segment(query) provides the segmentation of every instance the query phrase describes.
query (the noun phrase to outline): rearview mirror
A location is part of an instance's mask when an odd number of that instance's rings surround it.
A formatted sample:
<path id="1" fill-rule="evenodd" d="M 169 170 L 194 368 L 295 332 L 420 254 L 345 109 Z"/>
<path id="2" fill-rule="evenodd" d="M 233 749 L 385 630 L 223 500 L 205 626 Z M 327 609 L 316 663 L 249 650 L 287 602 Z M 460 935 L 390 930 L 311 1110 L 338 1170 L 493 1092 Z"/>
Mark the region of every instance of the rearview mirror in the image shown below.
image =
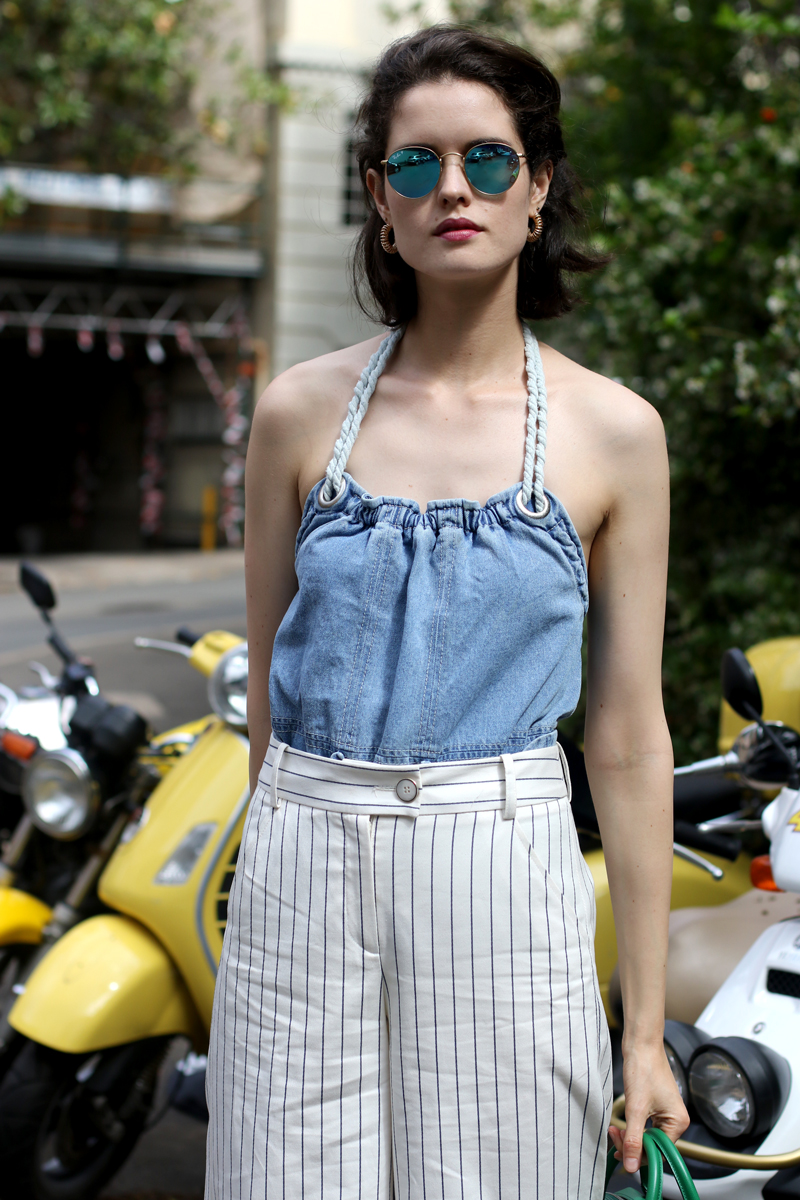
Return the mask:
<path id="1" fill-rule="evenodd" d="M 21 586 L 26 592 L 36 607 L 42 610 L 48 611 L 56 607 L 56 596 L 50 583 L 43 573 L 33 566 L 24 562 L 20 564 L 19 580 Z"/>
<path id="2" fill-rule="evenodd" d="M 751 665 L 741 649 L 731 648 L 723 654 L 721 666 L 721 683 L 723 696 L 727 702 L 739 716 L 752 720 L 761 717 L 763 710 L 763 702 L 758 681 Z"/>

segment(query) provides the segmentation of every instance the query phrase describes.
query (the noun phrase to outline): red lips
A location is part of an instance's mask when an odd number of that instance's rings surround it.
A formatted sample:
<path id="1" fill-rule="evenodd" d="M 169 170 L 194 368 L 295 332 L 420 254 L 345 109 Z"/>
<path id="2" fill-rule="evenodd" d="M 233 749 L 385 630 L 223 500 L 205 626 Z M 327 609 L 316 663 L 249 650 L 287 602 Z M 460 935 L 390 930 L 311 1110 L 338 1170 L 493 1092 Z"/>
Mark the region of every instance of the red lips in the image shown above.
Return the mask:
<path id="1" fill-rule="evenodd" d="M 439 224 L 434 231 L 434 235 L 438 236 L 448 232 L 460 230 L 465 230 L 480 231 L 481 227 L 467 218 L 448 218 Z"/>

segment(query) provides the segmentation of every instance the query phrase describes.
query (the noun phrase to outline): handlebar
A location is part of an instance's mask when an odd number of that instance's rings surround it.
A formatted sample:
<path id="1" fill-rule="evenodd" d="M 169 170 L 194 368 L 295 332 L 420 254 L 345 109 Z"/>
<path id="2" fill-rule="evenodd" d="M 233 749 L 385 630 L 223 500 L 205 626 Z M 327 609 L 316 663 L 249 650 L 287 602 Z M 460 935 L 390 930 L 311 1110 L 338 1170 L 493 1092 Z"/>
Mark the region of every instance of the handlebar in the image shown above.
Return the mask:
<path id="1" fill-rule="evenodd" d="M 76 662 L 76 656 L 61 636 L 57 629 L 53 625 L 48 616 L 46 619 L 50 630 L 47 640 L 49 644 L 64 664 L 68 666 Z"/>
<path id="2" fill-rule="evenodd" d="M 187 658 L 191 657 L 191 650 L 189 646 L 182 644 L 144 637 L 137 636 L 134 640 L 134 644 L 137 648 L 154 649 L 176 654 Z"/>
<path id="3" fill-rule="evenodd" d="M 715 756 L 681 767 L 674 768 L 674 777 L 679 778 L 685 776 L 694 776 L 711 774 L 733 769 L 740 765 L 739 757 L 734 751 L 730 751 L 725 754 Z"/>
<path id="4" fill-rule="evenodd" d="M 192 647 L 203 636 L 184 626 L 180 626 L 177 630 L 175 636 L 176 642 L 185 646 Z"/>

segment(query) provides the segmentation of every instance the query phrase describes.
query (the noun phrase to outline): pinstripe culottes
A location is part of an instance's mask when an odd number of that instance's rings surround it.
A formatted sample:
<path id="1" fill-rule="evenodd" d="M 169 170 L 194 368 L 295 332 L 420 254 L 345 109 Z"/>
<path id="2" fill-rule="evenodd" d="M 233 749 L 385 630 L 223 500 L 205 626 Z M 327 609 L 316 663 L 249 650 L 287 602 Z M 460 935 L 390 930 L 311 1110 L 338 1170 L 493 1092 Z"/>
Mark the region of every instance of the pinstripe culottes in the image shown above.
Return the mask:
<path id="1" fill-rule="evenodd" d="M 557 746 L 489 759 L 401 768 L 324 758 L 279 746 L 273 738 L 250 808 L 231 897 L 214 1007 L 207 1079 L 209 1111 L 206 1200 L 502 1200 L 600 1200 L 603 1194 L 606 1134 L 611 1101 L 611 1057 L 593 955 L 594 902 L 591 878 L 578 847 L 559 750 Z"/>

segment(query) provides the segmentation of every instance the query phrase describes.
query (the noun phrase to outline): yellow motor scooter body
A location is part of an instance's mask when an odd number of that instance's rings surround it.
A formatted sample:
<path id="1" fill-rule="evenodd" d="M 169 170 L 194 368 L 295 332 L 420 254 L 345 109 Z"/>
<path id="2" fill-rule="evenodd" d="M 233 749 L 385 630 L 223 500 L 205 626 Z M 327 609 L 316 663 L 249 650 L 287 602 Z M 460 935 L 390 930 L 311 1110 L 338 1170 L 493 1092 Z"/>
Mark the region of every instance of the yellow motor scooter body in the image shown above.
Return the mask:
<path id="1" fill-rule="evenodd" d="M 766 720 L 780 721 L 796 730 L 800 730 L 800 637 L 787 637 L 758 643 L 746 650 L 746 656 L 754 670 L 760 686 L 764 706 L 763 715 Z M 736 737 L 743 727 L 751 722 L 739 717 L 724 699 L 721 704 L 719 743 L 719 753 L 725 753 L 730 750 Z"/>
<path id="2" fill-rule="evenodd" d="M 176 727 L 155 736 L 149 746 L 140 752 L 138 761 L 155 767 L 163 777 L 172 769 L 175 764 L 193 745 L 193 739 L 198 737 L 218 719 L 209 715 Z M 193 645 L 188 659 L 189 664 L 205 676 L 210 676 L 223 654 L 244 640 L 240 636 L 221 630 L 207 632 Z M 173 740 L 180 734 L 190 735 L 192 740 L 183 743 Z"/>
<path id="3" fill-rule="evenodd" d="M 51 916 L 51 908 L 32 895 L 11 887 L 0 887 L 0 947 L 15 944 L 35 945 L 41 943 L 43 931 Z"/>
<path id="4" fill-rule="evenodd" d="M 672 909 L 700 906 L 708 907 L 726 903 L 750 889 L 750 856 L 742 853 L 734 863 L 709 854 L 703 854 L 705 858 L 724 872 L 723 878 L 717 881 L 705 870 L 677 857 L 673 857 L 673 876 L 671 902 Z M 600 848 L 586 852 L 585 857 L 594 881 L 597 915 L 595 942 L 595 955 L 601 996 L 609 1023 L 613 1028 L 618 1024 L 609 1000 L 609 991 L 618 959 L 617 941 L 604 854 Z"/>
<path id="5" fill-rule="evenodd" d="M 116 915 L 103 915 L 86 920 L 64 935 L 34 969 L 9 1015 L 9 1022 L 18 1032 L 40 1044 L 68 1053 L 84 1053 L 158 1036 L 185 1034 L 196 1043 L 202 1043 L 203 1031 L 196 1009 L 175 965 L 155 937 L 135 921 Z"/>
<path id="6" fill-rule="evenodd" d="M 152 738 L 148 746 L 143 747 L 137 756 L 137 761 L 141 764 L 154 767 L 163 778 L 192 747 L 195 741 L 217 719 L 212 715 L 207 715 L 201 718 L 170 729 Z M 186 737 L 185 741 L 173 740 L 182 735 Z"/>
<path id="7" fill-rule="evenodd" d="M 227 916 L 227 902 L 249 798 L 249 741 L 218 719 L 164 779 L 149 797 L 137 832 L 116 850 L 99 881 L 99 894 L 104 903 L 138 920 L 158 938 L 180 971 L 204 1023 L 210 1023 L 215 978 Z M 195 858 L 184 879 L 179 860 L 194 843 Z"/>
<path id="8" fill-rule="evenodd" d="M 226 631 L 217 630 L 204 634 L 192 647 L 188 662 L 203 675 L 210 676 L 220 659 L 226 652 L 244 641 L 242 637 Z"/>

